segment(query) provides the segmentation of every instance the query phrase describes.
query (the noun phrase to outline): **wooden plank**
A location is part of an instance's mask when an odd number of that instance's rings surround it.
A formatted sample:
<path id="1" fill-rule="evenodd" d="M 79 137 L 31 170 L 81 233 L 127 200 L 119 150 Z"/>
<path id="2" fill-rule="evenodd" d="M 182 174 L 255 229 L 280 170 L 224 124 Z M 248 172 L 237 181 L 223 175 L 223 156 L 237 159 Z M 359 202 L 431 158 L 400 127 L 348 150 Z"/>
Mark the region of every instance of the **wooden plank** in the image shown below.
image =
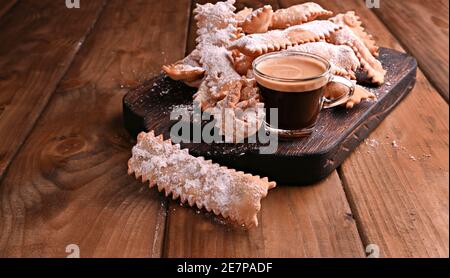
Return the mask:
<path id="1" fill-rule="evenodd" d="M 363 250 L 348 203 L 343 193 L 341 184 L 338 176 L 335 171 L 331 176 L 320 183 L 309 187 L 284 187 L 280 186 L 270 192 L 267 198 L 262 201 L 262 208 L 259 218 L 259 227 L 248 231 L 222 223 L 213 216 L 209 216 L 192 209 L 184 208 L 173 202 L 170 205 L 164 256 L 171 257 L 360 257 L 364 256 Z"/>
<path id="2" fill-rule="evenodd" d="M 81 257 L 158 257 L 161 253 L 164 232 L 166 208 L 162 197 L 154 190 L 150 190 L 132 177 L 127 176 L 127 162 L 133 142 L 123 127 L 121 119 L 121 100 L 126 90 L 125 85 L 138 83 L 159 71 L 166 58 L 169 62 L 183 57 L 187 36 L 184 26 L 188 23 L 190 0 L 166 1 L 153 0 L 126 2 L 119 0 L 112 0 L 106 7 L 95 28 L 62 81 L 48 106 L 11 166 L 0 188 L 1 205 L 0 222 L 0 257 L 62 257 L 67 255 L 65 249 L 68 244 L 78 244 Z"/>
<path id="3" fill-rule="evenodd" d="M 449 130 L 448 123 L 448 106 L 419 70 L 415 89 L 375 131 L 342 166 L 341 177 L 365 245 L 378 244 L 381 257 L 448 257 L 449 253 L 448 210 L 449 166 L 448 153 Z M 396 38 L 392 36 L 380 20 L 364 5 L 364 1 L 353 0 L 333 1 L 318 0 L 317 2 L 327 8 L 336 12 L 354 10 L 360 15 L 368 29 L 374 36 L 381 46 L 402 50 Z"/>
<path id="4" fill-rule="evenodd" d="M 8 12 L 18 1 L 19 0 L 4 0 L 0 1 L 0 18 Z"/>
<path id="5" fill-rule="evenodd" d="M 40 1 L 22 1 L 15 6 L 13 10 L 0 19 L 1 30 L 0 35 L 0 92 L 0 135 L 2 139 L 0 145 L 0 181 L 11 161 L 34 125 L 60 80 L 68 68 L 103 8 L 105 0 L 88 1 L 79 9 L 68 9 L 61 1 L 44 0 Z"/>
<path id="6" fill-rule="evenodd" d="M 387 27 L 397 38 L 401 42 L 405 49 L 417 58 L 420 66 L 429 80 L 438 90 L 447 101 L 449 100 L 449 2 L 445 0 L 424 1 L 418 0 L 414 0 L 406 2 L 395 0 L 389 1 L 382 1 L 379 9 L 372 9 L 384 22 Z"/>
<path id="7" fill-rule="evenodd" d="M 171 257 L 360 257 L 364 256 L 363 247 L 340 181 L 335 170 L 330 177 L 318 184 L 306 187 L 284 187 L 280 185 L 274 190 L 269 193 L 268 198 L 262 201 L 262 207 L 259 217 L 259 227 L 249 231 L 243 230 L 223 223 L 216 218 L 190 208 L 182 208 L 175 202 L 170 202 L 164 252 L 164 256 Z M 260 2 L 252 1 L 245 1 L 246 5 L 252 7 L 260 6 Z M 191 40 L 196 37 L 191 34 Z M 272 6 L 277 7 L 276 2 Z"/>

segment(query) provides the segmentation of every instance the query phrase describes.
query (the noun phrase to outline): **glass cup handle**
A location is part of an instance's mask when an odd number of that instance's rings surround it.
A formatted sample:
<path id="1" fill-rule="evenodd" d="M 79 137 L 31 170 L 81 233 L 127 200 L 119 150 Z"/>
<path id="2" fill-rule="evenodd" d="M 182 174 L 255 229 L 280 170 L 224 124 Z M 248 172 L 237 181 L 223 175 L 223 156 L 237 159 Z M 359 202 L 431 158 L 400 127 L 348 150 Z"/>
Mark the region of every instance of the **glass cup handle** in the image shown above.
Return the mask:
<path id="1" fill-rule="evenodd" d="M 323 102 L 323 108 L 326 108 L 324 109 L 335 107 L 344 104 L 353 96 L 355 89 L 355 84 L 351 81 L 350 80 L 340 76 L 336 76 L 332 75 L 329 82 L 333 82 L 341 84 L 349 88 L 349 92 L 348 93 L 343 95 L 336 99 L 331 100 L 325 97 L 323 97 L 324 101 Z"/>

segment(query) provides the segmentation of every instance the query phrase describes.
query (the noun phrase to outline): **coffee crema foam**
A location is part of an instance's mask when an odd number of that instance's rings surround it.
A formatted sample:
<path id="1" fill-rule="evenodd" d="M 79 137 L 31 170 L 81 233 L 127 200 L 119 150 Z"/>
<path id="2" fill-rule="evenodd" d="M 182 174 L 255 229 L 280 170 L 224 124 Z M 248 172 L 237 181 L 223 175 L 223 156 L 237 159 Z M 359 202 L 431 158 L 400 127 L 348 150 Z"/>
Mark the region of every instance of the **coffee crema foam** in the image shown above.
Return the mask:
<path id="1" fill-rule="evenodd" d="M 327 71 L 327 65 L 320 61 L 314 58 L 305 56 L 280 56 L 278 57 L 274 57 L 261 61 L 257 66 L 258 71 L 269 77 L 265 77 L 258 74 L 255 76 L 258 83 L 269 89 L 284 92 L 289 92 L 293 93 L 300 92 L 306 92 L 318 89 L 326 85 L 329 79 L 329 75 L 318 77 Z M 290 79 L 292 80 L 284 81 L 270 79 L 270 77 L 277 79 Z M 306 79 L 310 79 L 312 78 L 316 78 L 312 80 L 303 80 Z M 291 81 L 297 79 L 300 81 Z"/>

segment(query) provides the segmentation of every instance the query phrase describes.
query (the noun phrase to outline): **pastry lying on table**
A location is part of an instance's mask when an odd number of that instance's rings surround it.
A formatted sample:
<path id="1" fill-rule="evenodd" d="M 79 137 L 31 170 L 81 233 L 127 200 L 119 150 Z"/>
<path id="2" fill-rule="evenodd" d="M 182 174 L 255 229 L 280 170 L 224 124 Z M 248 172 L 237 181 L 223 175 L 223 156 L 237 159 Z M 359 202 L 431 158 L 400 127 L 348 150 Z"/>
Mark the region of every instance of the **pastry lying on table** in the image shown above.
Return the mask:
<path id="1" fill-rule="evenodd" d="M 380 62 L 375 58 L 378 54 L 378 48 L 372 38 L 361 26 L 361 22 L 354 12 L 340 14 L 328 19 L 333 13 L 314 3 L 306 3 L 275 11 L 268 5 L 254 11 L 248 7 L 235 14 L 234 0 L 212 4 L 198 5 L 194 11 L 198 29 L 197 45 L 195 50 L 182 60 L 170 65 L 163 66 L 164 72 L 174 80 L 181 80 L 190 86 L 198 88 L 193 101 L 204 111 L 210 112 L 216 119 L 219 131 L 225 128 L 221 121 L 224 111 L 264 107 L 252 72 L 252 61 L 259 56 L 270 52 L 296 50 L 316 54 L 330 61 L 332 73 L 356 81 L 356 73 L 358 69 L 364 72 L 372 83 L 376 85 L 383 84 L 385 72 Z M 137 145 L 133 149 L 133 155 L 128 164 L 129 172 L 144 181 L 149 181 L 151 186 L 157 185 L 159 190 L 163 190 L 174 199 L 179 198 L 190 205 L 206 209 L 240 224 L 248 227 L 257 226 L 257 214 L 260 209 L 260 201 L 276 183 L 258 177 L 232 170 L 190 155 L 187 150 L 180 150 L 179 146 L 155 136 L 152 132 L 139 134 Z M 234 113 L 235 128 L 248 131 L 244 136 L 248 137 L 258 131 L 266 115 L 256 114 Z M 351 108 L 364 100 L 376 98 L 373 94 L 358 85 L 354 95 L 344 106 Z M 345 93 L 339 85 L 329 84 L 325 95 L 330 98 L 337 98 Z"/>
<path id="2" fill-rule="evenodd" d="M 164 141 L 162 136 L 155 137 L 154 132 L 139 134 L 137 145 L 133 147 L 132 156 L 128 163 L 128 173 L 133 174 L 144 182 L 149 182 L 151 187 L 156 185 L 160 191 L 164 190 L 167 197 L 171 194 L 173 199 L 180 198 L 183 203 L 187 202 L 191 206 L 195 205 L 200 209 L 204 208 L 246 227 L 253 227 L 258 225 L 257 214 L 261 207 L 260 200 L 266 196 L 269 190 L 277 185 L 273 182 L 269 182 L 267 178 L 263 178 L 226 168 L 200 157 L 195 157 L 189 154 L 187 149 L 180 149 L 180 145 L 173 145 L 170 140 Z"/>

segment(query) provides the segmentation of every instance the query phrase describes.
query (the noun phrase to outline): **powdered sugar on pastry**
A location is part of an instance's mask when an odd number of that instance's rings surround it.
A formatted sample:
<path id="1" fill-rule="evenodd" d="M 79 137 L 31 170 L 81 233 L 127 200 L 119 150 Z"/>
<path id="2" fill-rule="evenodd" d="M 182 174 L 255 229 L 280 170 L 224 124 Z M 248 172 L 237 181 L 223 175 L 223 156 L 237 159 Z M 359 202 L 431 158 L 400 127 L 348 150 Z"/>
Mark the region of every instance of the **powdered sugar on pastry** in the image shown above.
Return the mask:
<path id="1" fill-rule="evenodd" d="M 229 42 L 238 37 L 239 31 L 235 17 L 234 10 L 235 12 L 234 0 L 224 2 L 220 2 L 214 5 L 209 3 L 204 5 L 198 5 L 194 11 L 198 28 L 197 46 L 195 50 L 183 60 L 171 65 L 162 66 L 163 71 L 174 80 L 182 80 L 189 85 L 199 83 L 194 81 L 201 80 L 205 72 L 205 67 L 201 62 L 201 58 L 208 49 L 204 49 L 211 45 L 223 47 L 228 46 Z"/>
<path id="2" fill-rule="evenodd" d="M 354 52 L 350 47 L 343 45 L 335 45 L 324 42 L 314 42 L 295 46 L 287 49 L 287 51 L 300 51 L 309 53 L 317 55 L 322 57 L 330 62 L 331 66 L 331 72 L 336 75 L 338 75 L 352 79 L 356 79 L 355 71 L 360 67 L 360 63 Z"/>
<path id="3" fill-rule="evenodd" d="M 350 11 L 344 14 L 339 14 L 332 18 L 330 20 L 336 24 L 342 26 L 347 26 L 361 39 L 364 44 L 375 57 L 377 57 L 379 48 L 376 44 L 374 40 L 372 35 L 368 34 L 362 26 L 362 23 L 359 16 L 356 15 L 354 11 Z"/>
<path id="4" fill-rule="evenodd" d="M 205 69 L 201 63 L 200 60 L 204 53 L 204 46 L 213 45 L 226 47 L 232 39 L 237 38 L 239 31 L 237 27 L 237 23 L 234 12 L 235 11 L 234 0 L 230 0 L 225 2 L 220 2 L 214 5 L 209 3 L 204 5 L 198 5 L 194 11 L 197 22 L 198 29 L 197 34 L 197 46 L 195 50 L 183 60 L 171 65 L 163 66 L 163 71 L 174 80 L 183 80 L 189 85 L 202 78 L 205 71 Z"/>
<path id="5" fill-rule="evenodd" d="M 194 10 L 195 18 L 199 30 L 204 30 L 207 32 L 214 32 L 215 29 L 225 29 L 229 25 L 237 25 L 236 17 L 234 12 L 236 9 L 234 6 L 235 0 L 227 0 L 229 1 L 219 2 L 215 4 L 208 3 L 203 5 L 198 4 Z"/>
<path id="6" fill-rule="evenodd" d="M 148 181 L 151 187 L 157 185 L 159 191 L 165 191 L 166 196 L 172 195 L 173 199 L 180 198 L 183 203 L 187 201 L 190 206 L 196 205 L 199 209 L 204 208 L 208 211 L 213 211 L 216 215 L 220 215 L 247 227 L 258 226 L 257 214 L 261 206 L 260 202 L 262 198 L 266 197 L 269 189 L 275 187 L 275 183 L 267 179 L 226 168 L 200 157 L 195 157 L 189 154 L 187 150 L 181 150 L 179 145 L 172 145 L 171 140 L 163 141 L 162 136 L 155 137 L 153 132 L 139 134 L 137 144 L 133 147 L 132 156 L 128 162 L 128 173 L 133 174 L 144 182 Z"/>
<path id="7" fill-rule="evenodd" d="M 205 81 L 211 90 L 211 94 L 214 95 L 220 91 L 221 87 L 230 82 L 238 81 L 242 78 L 235 70 L 232 63 L 231 54 L 226 48 L 210 45 L 205 47 L 202 57 L 201 62 L 207 73 L 207 78 L 206 76 Z"/>
<path id="8" fill-rule="evenodd" d="M 227 104 L 224 102 L 219 102 L 216 107 L 207 111 L 213 115 L 216 121 L 215 124 L 219 131 L 220 135 L 224 136 L 226 143 L 243 143 L 244 139 L 256 134 L 264 120 L 265 116 L 264 108 L 264 104 L 258 101 L 260 96 L 237 103 L 233 109 L 227 108 Z"/>
<path id="9" fill-rule="evenodd" d="M 239 22 L 239 26 L 242 27 L 243 31 L 248 34 L 259 33 L 264 33 L 268 31 L 269 27 L 272 23 L 273 12 L 272 8 L 269 4 L 265 6 L 256 10 L 247 16 L 243 21 Z"/>
<path id="10" fill-rule="evenodd" d="M 209 110 L 214 117 L 219 128 L 225 127 L 225 124 L 221 122 L 224 118 L 225 109 L 231 110 L 226 114 L 234 116 L 231 134 L 234 134 L 241 130 L 252 130 L 244 134 L 250 134 L 257 131 L 263 122 L 258 120 L 251 121 L 251 125 L 246 121 L 236 118 L 237 114 L 233 111 L 238 103 L 245 101 L 247 105 L 252 104 L 256 107 L 260 103 L 246 99 L 241 99 L 242 91 L 245 94 L 257 92 L 256 85 L 252 84 L 253 88 L 248 88 L 248 83 L 242 76 L 244 72 L 238 73 L 234 65 L 235 62 L 232 51 L 226 48 L 231 42 L 239 37 L 239 30 L 234 12 L 234 7 L 229 3 L 234 3 L 234 1 L 228 1 L 226 5 L 219 3 L 215 5 L 208 4 L 198 6 L 195 11 L 198 22 L 198 28 L 197 49 L 201 55 L 200 63 L 205 71 L 205 76 L 200 85 L 198 91 L 194 96 L 194 102 L 200 104 L 202 111 Z M 221 134 L 229 132 L 221 129 L 220 129 Z M 260 100 L 256 96 L 253 100 Z M 233 139 L 238 137 L 230 135 Z M 254 124 L 259 125 L 254 128 Z"/>
<path id="11" fill-rule="evenodd" d="M 254 59 L 253 57 L 247 56 L 241 53 L 237 50 L 233 50 L 232 53 L 232 57 L 233 65 L 236 71 L 241 75 L 246 75 L 248 72 L 252 67 L 252 63 Z"/>
<path id="12" fill-rule="evenodd" d="M 252 14 L 253 10 L 254 9 L 246 7 L 240 11 L 236 13 L 235 17 L 238 22 L 242 22 L 244 21 Z"/>
<path id="13" fill-rule="evenodd" d="M 294 45 L 323 40 L 328 38 L 335 32 L 341 28 L 330 21 L 324 20 L 319 21 L 319 20 L 300 25 L 293 26 L 284 30 L 275 30 L 260 34 L 254 34 L 242 37 L 230 44 L 230 49 L 236 49 L 245 55 L 255 57 L 270 52 L 282 50 Z"/>
<path id="14" fill-rule="evenodd" d="M 333 13 L 324 9 L 319 5 L 312 2 L 306 3 L 292 6 L 286 9 L 279 9 L 273 14 L 271 28 L 274 29 L 281 29 L 315 20 L 317 18 L 323 16 L 331 16 Z"/>
<path id="15" fill-rule="evenodd" d="M 341 45 L 346 45 L 352 48 L 360 61 L 361 67 L 371 81 L 376 84 L 383 84 L 386 72 L 383 68 L 381 62 L 376 59 L 365 45 L 357 35 L 348 27 L 344 26 L 341 30 L 332 34 L 330 38 L 330 42 L 334 44 Z"/>
<path id="16" fill-rule="evenodd" d="M 194 51 L 182 60 L 177 62 L 173 64 L 163 66 L 162 69 L 166 74 L 174 80 L 180 80 L 188 82 L 192 82 L 198 80 L 202 78 L 205 72 L 205 70 L 201 67 L 200 62 L 200 53 L 198 50 L 194 50 Z"/>

